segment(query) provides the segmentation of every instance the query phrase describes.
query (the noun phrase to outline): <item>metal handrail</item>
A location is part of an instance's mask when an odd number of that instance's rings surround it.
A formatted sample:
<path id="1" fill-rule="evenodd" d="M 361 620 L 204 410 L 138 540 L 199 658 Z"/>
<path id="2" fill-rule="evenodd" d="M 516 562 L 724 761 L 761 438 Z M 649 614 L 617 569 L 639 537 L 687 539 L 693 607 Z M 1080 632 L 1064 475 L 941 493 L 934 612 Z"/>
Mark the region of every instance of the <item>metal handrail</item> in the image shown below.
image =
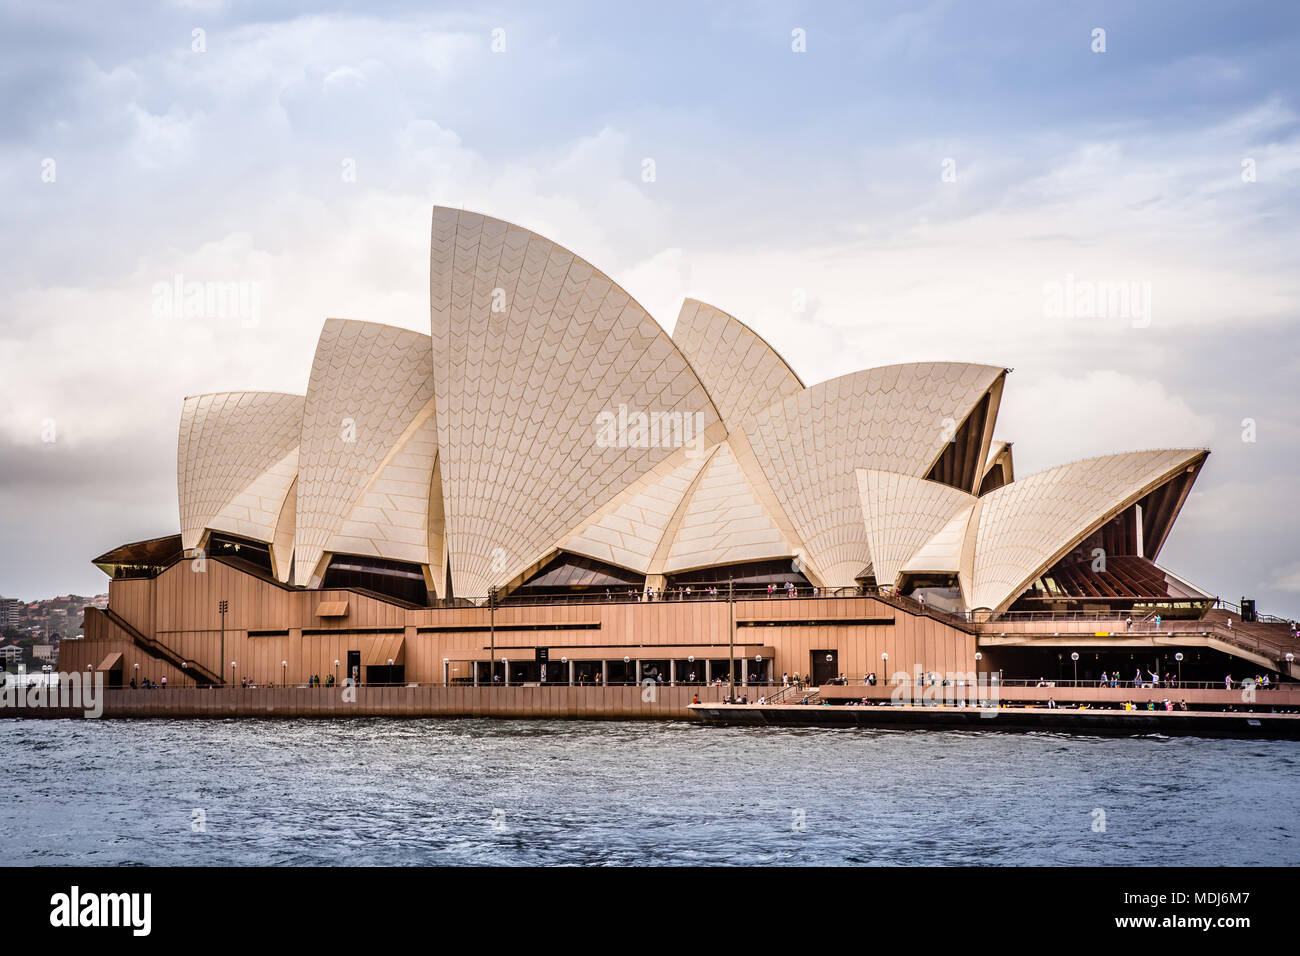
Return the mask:
<path id="1" fill-rule="evenodd" d="M 1075 680 L 1071 679 L 1041 679 L 1005 679 L 998 682 L 1000 687 L 1043 687 L 1047 688 L 1131 690 L 1138 689 L 1203 690 L 1242 690 L 1253 684 L 1259 690 L 1271 690 L 1281 686 L 1300 687 L 1282 680 L 1270 680 L 1267 685 L 1256 684 L 1253 678 L 1234 680 L 1230 688 L 1224 681 L 1181 681 L 1174 677 L 1169 683 L 1161 679 L 1158 683 L 1144 677 L 1139 683 L 1130 678 L 1104 684 L 1098 679 Z"/>
<path id="2" fill-rule="evenodd" d="M 969 623 L 995 625 L 997 621 L 1074 620 L 1122 622 L 1131 617 L 1136 624 L 1152 621 L 1158 615 L 1164 625 L 1201 621 L 1203 618 L 1167 617 L 1157 608 L 1057 611 L 1038 610 L 1004 611 L 995 618 L 987 619 L 977 611 L 950 611 L 887 589 L 870 586 L 832 588 L 800 585 L 791 593 L 779 586 L 771 593 L 764 587 L 734 587 L 735 600 L 805 600 L 871 598 L 935 616 Z M 716 594 L 706 593 L 707 582 L 698 588 L 693 584 L 689 594 L 683 589 L 659 589 L 651 599 L 646 589 L 610 588 L 608 594 L 599 591 L 561 594 L 522 594 L 515 592 L 498 599 L 497 607 L 561 605 L 575 605 L 727 601 L 727 594 L 724 582 L 713 582 Z M 429 608 L 457 608 L 487 607 L 488 596 L 433 600 Z M 1274 615 L 1257 614 L 1259 623 L 1294 624 L 1291 620 Z M 1216 599 L 1207 609 L 1223 609 L 1239 614 L 1238 606 Z M 1188 605 L 1206 602 L 1191 598 L 1170 603 Z"/>
<path id="3" fill-rule="evenodd" d="M 576 688 L 599 689 L 605 687 L 641 688 L 649 686 L 680 689 L 697 692 L 709 688 L 724 690 L 729 686 L 726 682 L 659 682 L 649 685 L 644 681 L 610 681 L 603 683 L 569 683 L 565 681 L 513 681 L 509 684 L 480 682 L 476 685 L 467 679 L 456 679 L 447 682 L 437 681 L 365 682 L 354 685 L 363 688 L 400 687 L 435 687 L 458 688 L 470 687 L 493 688 Z M 253 690 L 258 689 L 306 689 L 332 691 L 341 690 L 351 685 L 341 682 L 331 685 L 323 683 L 312 685 L 305 681 L 283 683 L 275 682 L 257 683 L 249 686 L 215 685 L 215 689 Z M 172 684 L 165 688 L 157 685 L 151 688 L 126 686 L 105 688 L 109 690 L 145 690 L 202 689 L 208 689 L 208 685 L 187 685 L 183 688 L 178 684 Z M 746 684 L 735 683 L 736 690 L 781 686 L 777 681 L 751 681 Z"/>

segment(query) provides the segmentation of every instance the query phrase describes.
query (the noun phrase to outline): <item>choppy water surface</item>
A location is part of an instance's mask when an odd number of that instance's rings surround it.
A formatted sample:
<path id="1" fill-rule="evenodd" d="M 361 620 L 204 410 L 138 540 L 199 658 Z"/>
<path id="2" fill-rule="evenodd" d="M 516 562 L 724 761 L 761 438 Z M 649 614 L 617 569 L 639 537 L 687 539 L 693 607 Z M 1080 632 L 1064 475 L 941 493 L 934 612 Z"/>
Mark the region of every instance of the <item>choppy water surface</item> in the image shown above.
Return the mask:
<path id="1" fill-rule="evenodd" d="M 5 864 L 897 864 L 1300 864 L 1300 745 L 1293 743 L 1150 738 L 1115 739 L 1039 734 L 801 729 L 707 728 L 687 723 L 638 723 L 374 719 L 339 721 L 0 721 L 0 803 L 6 811 L 0 846 Z M 205 833 L 192 830 L 195 809 L 205 811 Z"/>

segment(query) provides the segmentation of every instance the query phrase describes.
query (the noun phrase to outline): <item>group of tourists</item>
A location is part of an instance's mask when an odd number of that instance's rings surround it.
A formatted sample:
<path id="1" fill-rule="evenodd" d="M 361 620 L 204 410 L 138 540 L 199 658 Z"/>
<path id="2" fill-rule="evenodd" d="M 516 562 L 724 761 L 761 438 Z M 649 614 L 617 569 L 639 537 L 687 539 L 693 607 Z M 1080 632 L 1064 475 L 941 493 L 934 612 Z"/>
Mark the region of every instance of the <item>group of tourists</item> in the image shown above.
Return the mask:
<path id="1" fill-rule="evenodd" d="M 716 586 L 709 586 L 698 592 L 694 591 L 690 585 L 680 585 L 682 586 L 658 588 L 648 586 L 642 591 L 635 588 L 628 588 L 627 593 L 628 600 L 640 603 L 645 602 L 676 600 L 692 600 L 698 593 L 710 598 L 717 598 L 720 592 Z M 605 589 L 606 600 L 613 601 L 613 595 L 610 589 Z"/>
<path id="2" fill-rule="evenodd" d="M 333 674 L 329 674 L 323 679 L 318 675 L 311 675 L 308 680 L 308 686 L 313 688 L 322 686 L 329 687 L 335 686 L 336 680 Z"/>
<path id="3" fill-rule="evenodd" d="M 1188 708 L 1185 700 L 1179 700 L 1175 705 L 1168 697 L 1164 697 L 1159 707 L 1152 701 L 1148 700 L 1145 706 L 1145 710 L 1150 711 L 1162 710 L 1167 711 L 1187 711 Z M 1134 711 L 1140 709 L 1131 701 L 1125 701 L 1121 708 L 1126 711 Z"/>
<path id="4" fill-rule="evenodd" d="M 1155 629 L 1157 632 L 1161 630 L 1162 616 L 1157 614 L 1153 618 Z M 1133 628 L 1133 617 L 1130 615 L 1125 618 L 1126 630 L 1131 631 Z"/>
<path id="5" fill-rule="evenodd" d="M 1137 668 L 1131 681 L 1131 686 L 1135 688 L 1148 687 L 1157 687 L 1163 684 L 1169 687 L 1177 687 L 1180 682 L 1176 672 L 1166 672 L 1162 675 L 1156 671 L 1147 669 L 1145 677 L 1142 668 Z M 1130 681 L 1122 681 L 1119 670 L 1110 673 L 1103 671 L 1097 681 L 1097 686 L 1102 687 L 1118 688 L 1123 683 L 1127 686 Z"/>
<path id="6" fill-rule="evenodd" d="M 1240 688 L 1244 690 L 1253 686 L 1264 689 L 1268 689 L 1273 686 L 1267 673 L 1243 679 L 1240 683 Z M 1234 679 L 1231 674 L 1227 674 L 1224 679 L 1225 689 L 1230 690 L 1234 689 Z"/>
<path id="7" fill-rule="evenodd" d="M 688 584 L 683 585 L 658 587 L 648 586 L 643 589 L 629 587 L 626 591 L 626 600 L 636 603 L 673 600 L 716 599 L 726 596 L 728 592 L 715 585 L 708 585 L 701 588 L 694 588 Z M 782 584 L 770 583 L 766 586 L 766 595 L 770 598 L 776 597 L 783 593 L 788 598 L 798 597 L 801 589 L 792 581 L 787 581 Z M 809 595 L 815 597 L 833 595 L 833 590 L 812 586 L 806 589 Z M 605 587 L 604 596 L 606 601 L 614 601 L 616 596 L 611 588 Z M 757 588 L 735 594 L 738 598 L 750 595 Z"/>
<path id="8" fill-rule="evenodd" d="M 129 683 L 130 689 L 161 689 L 165 690 L 167 686 L 167 679 L 164 675 L 159 682 L 155 682 L 146 677 L 142 679 L 138 686 L 136 681 L 133 677 Z"/>
<path id="9" fill-rule="evenodd" d="M 793 598 L 797 596 L 797 587 L 793 582 L 787 581 L 784 585 L 784 589 L 788 598 Z M 769 583 L 767 587 L 767 595 L 770 599 L 780 592 L 777 584 L 773 583 Z"/>

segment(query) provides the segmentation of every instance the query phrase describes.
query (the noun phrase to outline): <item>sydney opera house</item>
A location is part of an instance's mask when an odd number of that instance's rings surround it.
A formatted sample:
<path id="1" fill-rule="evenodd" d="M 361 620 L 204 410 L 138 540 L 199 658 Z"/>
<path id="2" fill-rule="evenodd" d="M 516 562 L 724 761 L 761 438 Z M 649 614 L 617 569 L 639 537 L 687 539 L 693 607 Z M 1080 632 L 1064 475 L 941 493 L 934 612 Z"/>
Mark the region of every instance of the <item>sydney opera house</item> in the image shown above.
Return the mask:
<path id="1" fill-rule="evenodd" d="M 177 458 L 178 530 L 165 537 L 119 546 L 94 562 L 111 576 L 109 609 L 87 612 L 84 639 L 64 645 L 74 667 L 106 670 L 113 683 L 297 685 L 312 680 L 460 687 L 597 688 L 648 681 L 697 693 L 730 678 L 745 686 L 799 673 L 817 685 L 874 674 L 991 671 L 1010 678 L 1091 679 L 1104 670 L 1172 672 L 1207 680 L 1254 669 L 1292 677 L 1285 641 L 1246 608 L 1228 608 L 1157 561 L 1209 452 L 1196 448 L 1120 452 L 1017 476 L 1011 439 L 996 424 L 1008 368 L 937 361 L 872 368 L 810 385 L 743 321 L 701 301 L 685 301 L 671 335 L 615 282 L 572 252 L 526 229 L 468 211 L 434 209 L 430 266 L 430 335 L 365 321 L 326 320 L 303 394 L 236 391 L 187 397 L 180 408 Z"/>

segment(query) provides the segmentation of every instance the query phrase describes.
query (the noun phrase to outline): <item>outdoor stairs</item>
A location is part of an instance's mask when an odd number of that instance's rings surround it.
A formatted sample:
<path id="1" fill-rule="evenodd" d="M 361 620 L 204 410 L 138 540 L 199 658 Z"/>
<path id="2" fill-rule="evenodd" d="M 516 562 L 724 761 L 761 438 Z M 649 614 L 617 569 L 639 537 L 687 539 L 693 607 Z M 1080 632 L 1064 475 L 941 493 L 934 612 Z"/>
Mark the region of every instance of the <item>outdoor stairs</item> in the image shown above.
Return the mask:
<path id="1" fill-rule="evenodd" d="M 802 689 L 793 684 L 782 688 L 771 695 L 767 696 L 766 704 L 798 704 L 807 696 L 809 704 L 815 703 L 819 698 L 819 689 L 811 685 L 805 685 Z"/>
<path id="2" fill-rule="evenodd" d="M 86 614 L 94 611 L 101 613 L 113 624 L 129 636 L 135 644 L 152 657 L 164 660 L 195 680 L 196 684 L 218 685 L 222 684 L 222 679 L 201 664 L 184 658 L 167 645 L 146 636 L 110 608 L 96 609 L 87 607 Z"/>

